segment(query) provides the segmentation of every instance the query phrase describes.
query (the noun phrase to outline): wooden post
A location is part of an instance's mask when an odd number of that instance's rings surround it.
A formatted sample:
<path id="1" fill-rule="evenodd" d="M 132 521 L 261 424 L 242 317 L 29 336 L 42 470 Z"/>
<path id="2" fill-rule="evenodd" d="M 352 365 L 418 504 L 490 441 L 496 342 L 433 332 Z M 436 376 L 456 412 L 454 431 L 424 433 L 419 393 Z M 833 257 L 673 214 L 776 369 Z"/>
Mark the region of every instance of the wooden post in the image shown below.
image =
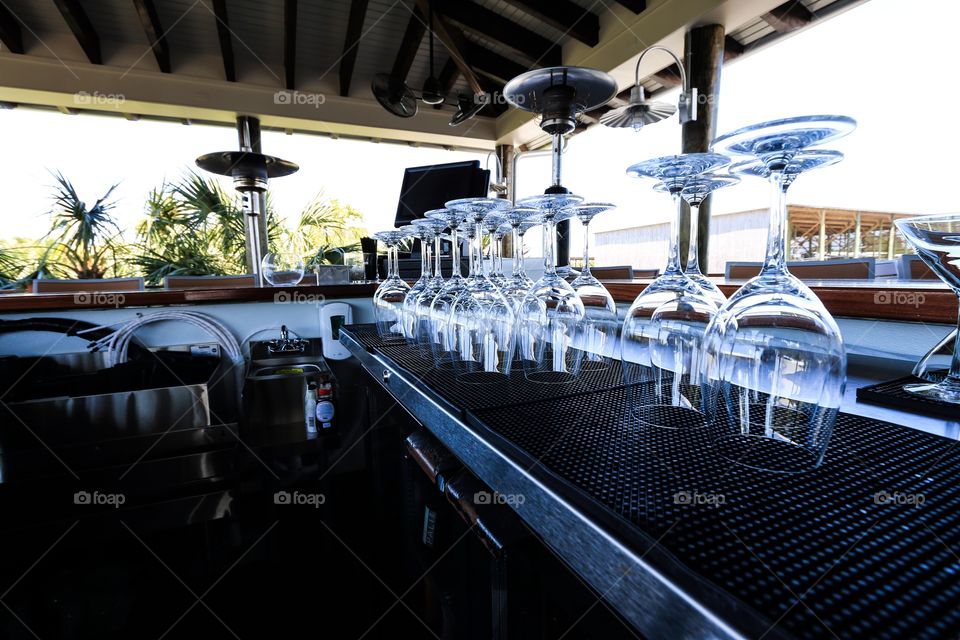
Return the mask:
<path id="1" fill-rule="evenodd" d="M 697 27 L 687 32 L 685 38 L 685 65 L 691 86 L 698 89 L 697 119 L 682 125 L 682 153 L 707 152 L 716 134 L 716 123 L 724 47 L 724 29 L 722 25 L 713 24 Z M 698 234 L 698 257 L 701 267 L 707 270 L 711 212 L 711 197 L 706 197 L 699 209 Z M 689 249 L 689 208 L 685 205 L 680 231 L 680 251 L 681 261 L 685 265 Z"/>
<path id="2" fill-rule="evenodd" d="M 818 255 L 818 259 L 822 261 L 825 259 L 826 251 L 826 222 L 825 209 L 820 209 L 819 216 L 819 232 Z"/>

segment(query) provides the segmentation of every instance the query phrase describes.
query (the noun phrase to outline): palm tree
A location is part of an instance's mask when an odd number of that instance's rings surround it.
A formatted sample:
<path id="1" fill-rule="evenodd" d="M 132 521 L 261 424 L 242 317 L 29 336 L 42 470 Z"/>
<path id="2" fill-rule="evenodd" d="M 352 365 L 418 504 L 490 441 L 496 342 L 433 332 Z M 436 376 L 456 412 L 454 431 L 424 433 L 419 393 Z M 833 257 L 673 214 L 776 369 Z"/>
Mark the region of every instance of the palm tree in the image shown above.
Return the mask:
<path id="1" fill-rule="evenodd" d="M 111 214 L 116 202 L 109 199 L 118 185 L 114 185 L 91 206 L 81 200 L 71 182 L 59 172 L 54 174 L 57 184 L 54 200 L 54 206 L 51 211 L 52 225 L 44 240 L 52 241 L 44 255 L 38 271 L 49 270 L 52 274 L 78 278 L 104 278 L 111 270 L 116 275 L 119 269 L 119 255 L 123 248 L 117 241 L 121 232 Z"/>
<path id="2" fill-rule="evenodd" d="M 295 226 L 291 230 L 280 233 L 280 239 L 285 240 L 292 250 L 304 257 L 308 269 L 323 263 L 343 264 L 343 253 L 359 249 L 359 239 L 366 234 L 366 230 L 356 224 L 362 220 L 362 215 L 350 206 L 328 197 L 321 190 L 302 210 Z"/>

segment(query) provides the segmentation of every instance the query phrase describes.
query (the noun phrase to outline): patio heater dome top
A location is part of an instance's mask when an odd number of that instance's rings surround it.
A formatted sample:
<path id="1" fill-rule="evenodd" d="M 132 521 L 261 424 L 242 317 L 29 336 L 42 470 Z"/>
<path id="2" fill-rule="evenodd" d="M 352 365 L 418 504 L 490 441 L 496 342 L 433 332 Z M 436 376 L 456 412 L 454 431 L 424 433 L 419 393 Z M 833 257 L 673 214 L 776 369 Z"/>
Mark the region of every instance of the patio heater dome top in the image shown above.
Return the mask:
<path id="1" fill-rule="evenodd" d="M 199 168 L 212 173 L 232 177 L 237 191 L 265 191 L 268 179 L 286 176 L 299 171 L 299 166 L 293 162 L 251 151 L 224 151 L 205 154 L 196 159 L 196 163 Z"/>
<path id="2" fill-rule="evenodd" d="M 617 84 L 613 77 L 603 71 L 582 67 L 550 67 L 529 71 L 514 78 L 504 87 L 504 96 L 507 102 L 517 108 L 541 115 L 541 129 L 552 135 L 569 133 L 575 128 L 577 117 L 580 113 L 599 107 L 611 100 L 617 93 Z"/>

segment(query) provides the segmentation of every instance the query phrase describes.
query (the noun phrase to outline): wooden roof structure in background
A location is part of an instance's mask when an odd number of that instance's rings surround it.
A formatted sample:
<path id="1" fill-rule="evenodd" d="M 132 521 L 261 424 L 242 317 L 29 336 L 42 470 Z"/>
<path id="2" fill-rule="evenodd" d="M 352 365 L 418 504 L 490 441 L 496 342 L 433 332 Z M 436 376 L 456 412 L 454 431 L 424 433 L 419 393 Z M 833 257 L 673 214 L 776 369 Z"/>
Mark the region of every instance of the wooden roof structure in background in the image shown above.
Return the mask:
<path id="1" fill-rule="evenodd" d="M 510 114 L 502 100 L 492 99 L 474 122 L 457 130 L 446 126 L 454 107 L 421 110 L 416 117 L 404 120 L 388 114 L 371 99 L 370 82 L 375 73 L 389 73 L 418 90 L 429 75 L 428 18 L 431 0 L 179 0 L 4 0 L 0 5 L 0 103 L 8 108 L 21 104 L 53 107 L 69 113 L 85 110 L 121 112 L 129 117 L 168 117 L 186 121 L 231 122 L 238 113 L 259 116 L 267 127 L 489 149 L 495 142 L 530 143 L 536 127 L 516 131 L 531 119 L 529 114 Z M 562 64 L 590 66 L 614 73 L 624 90 L 612 104 L 584 116 L 584 127 L 626 98 L 633 75 L 632 64 L 645 45 L 669 41 L 675 51 L 677 34 L 696 24 L 719 22 L 727 28 L 725 56 L 732 59 L 860 0 L 663 0 L 434 0 L 435 72 L 447 94 L 499 94 L 505 81 L 529 69 Z M 651 94 L 677 85 L 678 71 L 661 60 L 644 73 L 644 85 Z M 77 101 L 77 94 L 125 96 L 121 106 Z M 313 103 L 281 102 L 276 90 L 314 94 Z"/>

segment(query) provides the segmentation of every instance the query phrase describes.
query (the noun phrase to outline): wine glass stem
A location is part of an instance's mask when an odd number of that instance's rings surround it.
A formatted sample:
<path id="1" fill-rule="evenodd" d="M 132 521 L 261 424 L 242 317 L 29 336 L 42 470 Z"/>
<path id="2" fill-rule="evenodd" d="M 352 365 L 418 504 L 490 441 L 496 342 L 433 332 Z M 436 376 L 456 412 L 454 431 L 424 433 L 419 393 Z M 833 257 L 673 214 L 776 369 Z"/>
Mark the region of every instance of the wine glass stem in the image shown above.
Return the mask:
<path id="1" fill-rule="evenodd" d="M 421 277 L 430 277 L 430 271 L 431 265 L 429 244 L 425 241 L 421 241 Z"/>
<path id="2" fill-rule="evenodd" d="M 522 241 L 522 237 L 519 231 L 519 226 L 514 226 L 512 229 L 513 247 L 513 276 L 520 276 L 523 272 Z"/>
<path id="3" fill-rule="evenodd" d="M 771 201 L 770 222 L 766 256 L 764 265 L 761 271 L 761 275 L 787 273 L 786 262 L 785 230 L 787 222 L 786 193 L 787 186 L 784 182 L 784 177 L 782 171 L 775 171 L 770 174 L 769 178 L 771 193 Z"/>
<path id="4" fill-rule="evenodd" d="M 583 265 L 580 273 L 585 276 L 590 276 L 589 246 L 589 220 L 582 220 L 583 230 Z"/>
<path id="5" fill-rule="evenodd" d="M 462 276 L 460 261 L 460 250 L 458 234 L 458 228 L 455 226 L 450 226 L 450 233 L 452 246 L 451 251 L 452 264 L 451 273 L 451 278 L 457 278 Z"/>
<path id="6" fill-rule="evenodd" d="M 471 275 L 480 276 L 484 275 L 484 260 L 482 244 L 483 240 L 483 229 L 482 224 L 478 222 L 475 225 L 474 255 L 471 264 Z"/>
<path id="7" fill-rule="evenodd" d="M 691 203 L 690 208 L 689 247 L 686 269 L 686 273 L 691 274 L 700 274 L 698 250 L 698 241 L 699 213 L 700 205 Z"/>
<path id="8" fill-rule="evenodd" d="M 679 193 L 673 193 L 672 196 L 674 201 L 676 212 L 671 226 L 670 237 L 670 243 L 667 266 L 663 275 L 672 274 L 681 274 L 682 270 L 680 266 L 679 251 L 679 233 L 683 210 L 682 207 L 682 200 Z"/>
<path id="9" fill-rule="evenodd" d="M 389 277 L 393 278 L 395 277 L 399 278 L 398 257 L 398 245 L 394 245 L 388 249 L 388 263 Z"/>
<path id="10" fill-rule="evenodd" d="M 545 275 L 556 275 L 556 266 L 554 256 L 554 248 L 556 240 L 555 223 L 552 217 L 545 220 L 543 226 L 543 251 L 544 269 Z"/>
<path id="11" fill-rule="evenodd" d="M 441 269 L 441 238 L 438 232 L 434 239 L 433 255 L 434 263 L 434 270 L 433 277 L 442 276 Z"/>
<path id="12" fill-rule="evenodd" d="M 492 246 L 491 250 L 492 254 L 492 267 L 491 272 L 498 275 L 502 274 L 502 236 L 498 233 L 491 234 L 492 242 Z"/>

